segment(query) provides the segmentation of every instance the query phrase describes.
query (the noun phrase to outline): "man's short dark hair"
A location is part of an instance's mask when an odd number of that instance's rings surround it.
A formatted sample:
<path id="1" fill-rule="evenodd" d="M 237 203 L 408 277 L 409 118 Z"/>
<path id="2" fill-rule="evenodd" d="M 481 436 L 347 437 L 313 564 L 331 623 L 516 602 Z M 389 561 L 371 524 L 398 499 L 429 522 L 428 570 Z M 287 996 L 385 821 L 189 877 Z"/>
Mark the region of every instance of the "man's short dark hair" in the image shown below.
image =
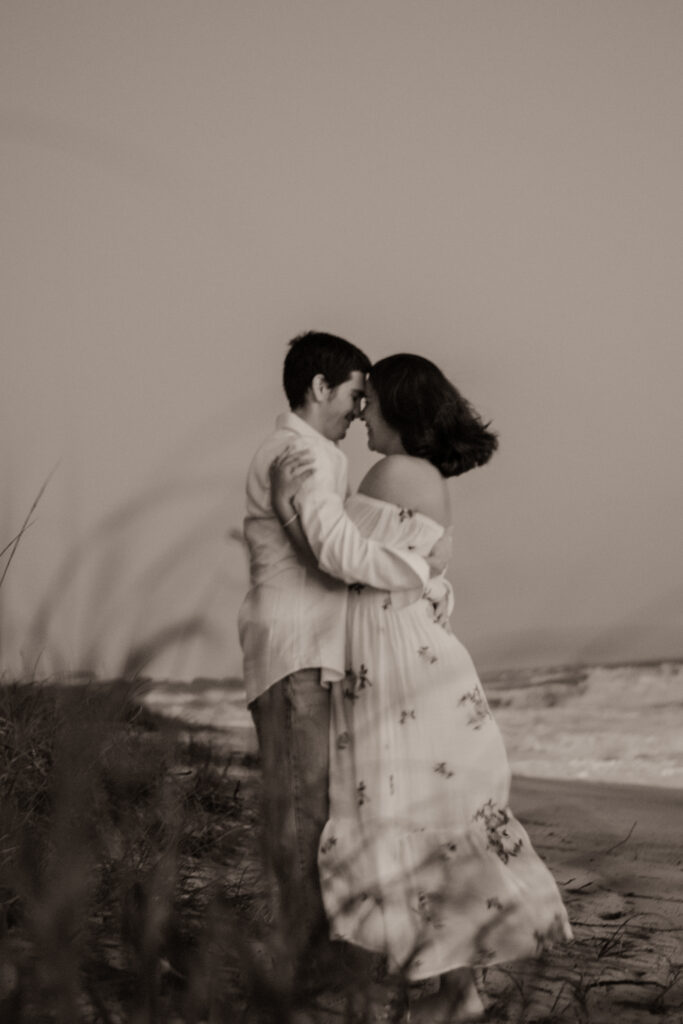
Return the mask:
<path id="1" fill-rule="evenodd" d="M 348 380 L 353 371 L 359 371 L 365 374 L 370 370 L 371 364 L 368 358 L 359 348 L 342 338 L 328 333 L 309 331 L 294 338 L 289 344 L 289 350 L 284 362 L 283 385 L 291 410 L 304 406 L 306 394 L 315 376 L 322 373 L 331 389 Z"/>

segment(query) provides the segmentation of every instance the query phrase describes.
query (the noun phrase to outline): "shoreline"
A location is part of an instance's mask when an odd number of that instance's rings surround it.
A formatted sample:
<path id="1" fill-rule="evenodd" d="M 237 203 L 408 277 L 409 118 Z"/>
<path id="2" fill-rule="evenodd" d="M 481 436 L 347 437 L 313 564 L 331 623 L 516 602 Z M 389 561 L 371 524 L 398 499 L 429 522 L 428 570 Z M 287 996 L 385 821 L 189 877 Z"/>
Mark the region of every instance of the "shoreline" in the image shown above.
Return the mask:
<path id="1" fill-rule="evenodd" d="M 576 666 L 508 670 L 482 675 L 482 684 L 495 719 L 502 732 L 513 775 L 565 782 L 571 780 L 649 786 L 675 791 L 683 788 L 683 662 L 666 661 L 643 664 Z M 238 750 L 256 751 L 256 739 L 241 680 L 234 678 L 219 680 L 199 678 L 189 682 L 147 682 L 146 704 L 156 712 L 186 721 L 195 728 L 203 728 L 228 737 Z"/>

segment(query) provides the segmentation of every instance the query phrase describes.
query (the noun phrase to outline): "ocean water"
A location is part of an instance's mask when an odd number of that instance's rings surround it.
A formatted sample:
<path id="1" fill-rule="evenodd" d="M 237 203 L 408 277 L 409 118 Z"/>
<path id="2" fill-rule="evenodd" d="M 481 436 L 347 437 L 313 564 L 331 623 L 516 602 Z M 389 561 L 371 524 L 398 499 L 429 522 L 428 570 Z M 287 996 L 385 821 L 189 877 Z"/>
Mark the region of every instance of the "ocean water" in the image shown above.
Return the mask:
<path id="1" fill-rule="evenodd" d="M 492 675 L 483 680 L 494 714 L 504 735 L 514 773 L 544 778 L 585 779 L 683 788 L 683 661 L 642 664 L 593 666 L 530 670 Z"/>
<path id="2" fill-rule="evenodd" d="M 640 664 L 536 668 L 484 674 L 483 683 L 496 719 L 504 736 L 513 773 L 543 778 L 579 779 L 683 788 L 683 661 Z M 197 679 L 190 683 L 169 681 L 152 683 L 144 700 L 155 710 L 205 729 L 218 742 L 243 752 L 256 750 L 256 740 L 241 680 L 232 678 L 223 680 Z"/>

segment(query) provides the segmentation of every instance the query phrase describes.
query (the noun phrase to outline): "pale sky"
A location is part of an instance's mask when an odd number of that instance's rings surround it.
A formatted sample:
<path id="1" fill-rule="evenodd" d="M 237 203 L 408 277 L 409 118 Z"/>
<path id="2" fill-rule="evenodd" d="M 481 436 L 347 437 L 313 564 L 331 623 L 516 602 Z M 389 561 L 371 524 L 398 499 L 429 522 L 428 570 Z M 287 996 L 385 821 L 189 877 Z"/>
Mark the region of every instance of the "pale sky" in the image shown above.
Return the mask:
<path id="1" fill-rule="evenodd" d="M 2 170 L 2 390 L 0 395 L 1 547 L 14 535 L 43 479 L 59 464 L 3 586 L 1 669 L 34 663 L 117 670 L 125 647 L 197 611 L 209 616 L 213 633 L 169 650 L 153 671 L 181 676 L 235 674 L 241 667 L 234 619 L 247 582 L 243 552 L 225 533 L 241 524 L 245 470 L 252 452 L 285 405 L 279 380 L 288 338 L 310 327 L 342 334 L 376 359 L 396 351 L 418 352 L 435 361 L 500 433 L 500 450 L 489 465 L 453 482 L 455 629 L 481 667 L 682 656 L 683 584 L 681 571 L 683 316 L 683 5 L 677 0 L 470 0 L 138 0 L 105 4 L 0 0 L 0 154 Z M 347 445 L 355 484 L 369 464 L 362 426 L 352 426 Z M 71 546 L 80 544 L 76 575 L 56 575 Z M 29 631 L 43 597 L 51 607 L 35 638 Z M 129 509 L 86 545 L 83 540 L 124 505 Z"/>

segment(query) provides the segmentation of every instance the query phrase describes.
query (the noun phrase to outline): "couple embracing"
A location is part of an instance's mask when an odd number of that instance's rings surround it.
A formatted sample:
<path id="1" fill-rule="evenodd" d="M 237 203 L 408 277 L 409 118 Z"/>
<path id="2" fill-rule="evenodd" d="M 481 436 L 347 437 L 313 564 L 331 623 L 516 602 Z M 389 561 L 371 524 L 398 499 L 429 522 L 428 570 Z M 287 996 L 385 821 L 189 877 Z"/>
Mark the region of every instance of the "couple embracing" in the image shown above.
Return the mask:
<path id="1" fill-rule="evenodd" d="M 449 551 L 450 506 L 447 479 L 486 463 L 497 447 L 496 436 L 434 364 L 417 355 L 393 355 L 373 365 L 357 347 L 333 335 L 311 332 L 293 339 L 285 359 L 283 382 L 290 408 L 255 454 L 248 472 L 245 535 L 250 555 L 250 588 L 238 618 L 247 697 L 257 730 L 264 782 L 264 827 L 290 965 L 289 984 L 301 992 L 325 983 L 324 972 L 365 970 L 367 962 L 381 965 L 388 992 L 394 978 L 411 988 L 410 1021 L 443 1023 L 480 1017 L 483 1010 L 471 969 L 537 954 L 550 942 L 570 938 L 571 931 L 556 884 L 508 806 L 510 775 L 505 749 L 471 659 L 450 628 L 451 593 L 443 574 Z M 365 421 L 369 447 L 380 455 L 354 494 L 349 494 L 346 458 L 337 445 L 355 417 Z"/>

